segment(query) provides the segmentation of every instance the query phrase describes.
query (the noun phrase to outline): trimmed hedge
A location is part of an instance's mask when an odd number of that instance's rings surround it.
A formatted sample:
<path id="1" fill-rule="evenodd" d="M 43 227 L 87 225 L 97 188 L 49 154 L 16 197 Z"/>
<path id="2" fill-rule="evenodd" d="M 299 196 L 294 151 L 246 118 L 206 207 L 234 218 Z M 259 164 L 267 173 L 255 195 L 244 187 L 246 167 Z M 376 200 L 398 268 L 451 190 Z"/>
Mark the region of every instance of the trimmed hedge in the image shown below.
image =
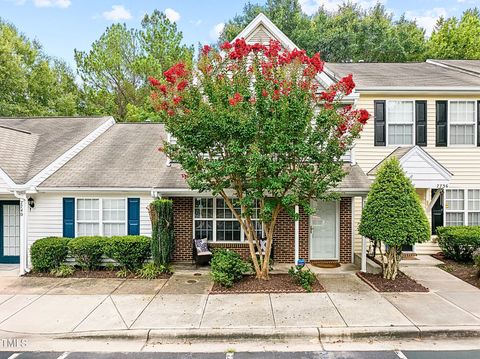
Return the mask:
<path id="1" fill-rule="evenodd" d="M 37 240 L 33 243 L 30 250 L 32 266 L 34 271 L 43 272 L 48 272 L 60 266 L 65 260 L 68 254 L 68 244 L 70 240 L 69 238 L 53 237 L 48 237 Z"/>
<path id="2" fill-rule="evenodd" d="M 100 265 L 104 251 L 105 244 L 108 239 L 106 237 L 94 236 L 89 237 L 78 237 L 73 239 L 69 241 L 68 246 L 71 255 L 80 266 L 84 269 L 91 270 L 96 268 Z"/>
<path id="3" fill-rule="evenodd" d="M 438 243 L 446 257 L 457 261 L 464 262 L 472 261 L 472 254 L 476 249 L 480 248 L 480 226 L 451 226 L 447 227 L 437 227 Z"/>
<path id="4" fill-rule="evenodd" d="M 144 236 L 114 236 L 106 240 L 104 248 L 106 256 L 116 261 L 129 270 L 134 270 L 140 268 L 149 257 L 151 254 L 151 238 Z"/>

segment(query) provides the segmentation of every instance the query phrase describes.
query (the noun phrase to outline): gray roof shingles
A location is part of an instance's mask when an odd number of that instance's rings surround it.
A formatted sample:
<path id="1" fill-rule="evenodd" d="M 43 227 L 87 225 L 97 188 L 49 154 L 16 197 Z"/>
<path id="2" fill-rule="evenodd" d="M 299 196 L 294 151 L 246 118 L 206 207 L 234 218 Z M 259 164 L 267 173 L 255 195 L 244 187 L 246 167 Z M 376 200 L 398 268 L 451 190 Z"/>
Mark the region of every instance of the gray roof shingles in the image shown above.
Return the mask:
<path id="1" fill-rule="evenodd" d="M 468 87 L 480 87 L 480 77 L 465 73 L 451 68 L 447 68 L 429 63 L 424 62 L 422 63 L 327 63 L 326 68 L 331 71 L 337 80 L 351 73 L 358 90 L 381 87 Z"/>
<path id="2" fill-rule="evenodd" d="M 480 60 L 430 60 L 432 61 L 449 67 L 458 69 L 466 71 L 470 73 L 475 74 L 480 76 Z"/>
<path id="3" fill-rule="evenodd" d="M 89 135 L 93 131 L 111 118 L 107 117 L 85 118 L 57 118 L 0 118 L 0 166 L 15 183 L 20 184 L 26 183 L 72 147 Z"/>

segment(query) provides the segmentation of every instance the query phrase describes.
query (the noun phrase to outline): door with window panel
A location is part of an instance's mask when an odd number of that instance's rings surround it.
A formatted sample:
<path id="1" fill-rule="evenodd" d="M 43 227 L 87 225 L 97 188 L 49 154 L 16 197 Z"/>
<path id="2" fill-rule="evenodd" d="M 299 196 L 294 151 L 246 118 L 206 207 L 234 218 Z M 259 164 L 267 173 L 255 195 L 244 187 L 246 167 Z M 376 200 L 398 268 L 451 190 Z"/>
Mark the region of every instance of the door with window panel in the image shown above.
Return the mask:
<path id="1" fill-rule="evenodd" d="M 18 201 L 0 201 L 0 263 L 19 263 L 20 249 L 20 206 Z"/>

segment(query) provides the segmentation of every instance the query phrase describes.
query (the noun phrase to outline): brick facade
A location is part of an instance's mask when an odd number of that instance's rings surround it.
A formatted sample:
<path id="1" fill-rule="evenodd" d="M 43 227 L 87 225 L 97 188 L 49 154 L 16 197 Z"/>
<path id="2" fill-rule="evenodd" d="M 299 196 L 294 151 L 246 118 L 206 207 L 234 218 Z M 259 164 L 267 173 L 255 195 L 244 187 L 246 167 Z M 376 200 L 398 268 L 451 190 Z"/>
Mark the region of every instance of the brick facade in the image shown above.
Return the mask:
<path id="1" fill-rule="evenodd" d="M 342 197 L 340 203 L 340 263 L 352 263 L 352 197 Z"/>
<path id="2" fill-rule="evenodd" d="M 173 257 L 174 261 L 192 261 L 193 215 L 193 201 L 191 197 L 175 197 L 173 199 L 175 242 L 175 248 Z M 295 225 L 293 220 L 286 212 L 282 211 L 279 215 L 274 234 L 273 248 L 274 260 L 279 263 L 293 263 L 294 259 L 294 231 Z M 352 217 L 351 208 L 351 198 L 342 198 L 340 204 L 340 263 L 351 263 L 352 237 L 352 232 L 351 221 Z M 301 208 L 300 214 L 299 249 L 299 257 L 309 261 L 309 218 Z M 210 248 L 228 248 L 236 251 L 246 259 L 250 258 L 250 253 L 247 243 L 225 243 L 219 244 L 211 243 Z"/>

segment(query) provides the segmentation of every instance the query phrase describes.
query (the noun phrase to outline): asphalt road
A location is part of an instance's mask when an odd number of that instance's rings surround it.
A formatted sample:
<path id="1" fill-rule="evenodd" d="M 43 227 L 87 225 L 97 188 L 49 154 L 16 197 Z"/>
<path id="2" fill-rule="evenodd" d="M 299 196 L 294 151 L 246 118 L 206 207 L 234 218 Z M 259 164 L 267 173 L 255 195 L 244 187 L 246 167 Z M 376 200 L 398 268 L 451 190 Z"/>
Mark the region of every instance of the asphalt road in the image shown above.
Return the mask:
<path id="1" fill-rule="evenodd" d="M 74 352 L 70 353 L 54 352 L 0 352 L 0 359 L 109 359 L 121 359 L 125 358 L 138 359 L 480 359 L 480 350 L 470 351 L 403 351 L 398 353 L 390 351 L 326 352 L 265 352 L 233 353 L 233 355 L 229 355 L 222 353 L 98 353 Z"/>

